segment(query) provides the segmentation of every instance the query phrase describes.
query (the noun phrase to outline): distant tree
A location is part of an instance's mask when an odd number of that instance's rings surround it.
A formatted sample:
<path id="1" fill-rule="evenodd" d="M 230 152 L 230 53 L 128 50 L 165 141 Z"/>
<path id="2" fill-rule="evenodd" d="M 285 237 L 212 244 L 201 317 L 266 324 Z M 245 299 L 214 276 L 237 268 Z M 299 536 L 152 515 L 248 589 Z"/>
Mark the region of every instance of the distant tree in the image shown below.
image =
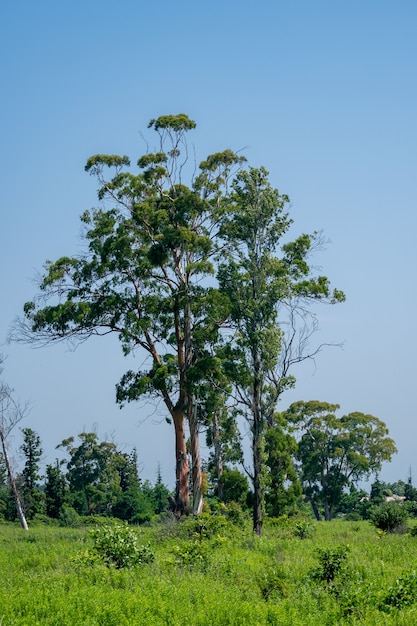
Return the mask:
<path id="1" fill-rule="evenodd" d="M 286 513 L 295 503 L 297 499 L 302 493 L 302 487 L 296 469 L 294 462 L 298 447 L 295 439 L 290 433 L 286 432 L 286 425 L 281 414 L 276 414 L 274 417 L 273 425 L 267 429 L 265 438 L 266 444 L 265 448 L 266 458 L 266 464 L 268 468 L 268 478 L 265 495 L 266 503 L 266 510 L 269 516 L 277 517 Z"/>
<path id="2" fill-rule="evenodd" d="M 67 484 L 64 473 L 62 471 L 61 466 L 58 460 L 56 460 L 54 465 L 47 464 L 46 469 L 45 496 L 46 508 L 46 513 L 50 518 L 58 519 L 62 508 L 66 502 L 67 492 Z"/>
<path id="3" fill-rule="evenodd" d="M 164 484 L 162 479 L 161 468 L 162 467 L 158 466 L 157 479 L 154 487 L 152 496 L 152 500 L 154 504 L 154 510 L 157 515 L 163 512 L 168 510 L 168 504 L 170 496 L 172 495 L 169 489 Z"/>
<path id="4" fill-rule="evenodd" d="M 344 491 L 339 501 L 335 507 L 335 514 L 357 514 L 359 518 L 363 515 L 364 503 L 367 503 L 367 493 L 362 489 L 358 489 L 355 484 L 351 483 L 349 487 L 349 491 Z"/>
<path id="5" fill-rule="evenodd" d="M 301 432 L 297 454 L 301 467 L 301 476 L 305 493 L 310 500 L 317 518 L 317 510 L 319 505 L 323 506 L 325 519 L 331 520 L 336 506 L 340 501 L 344 492 L 351 484 L 380 470 L 383 461 L 389 461 L 396 450 L 394 441 L 388 437 L 388 430 L 385 424 L 376 417 L 357 412 L 338 418 L 335 413 L 339 405 L 316 401 L 304 402 L 293 403 L 285 413 L 285 419 Z"/>
<path id="6" fill-rule="evenodd" d="M 410 467 L 409 475 L 406 483 L 404 489 L 404 495 L 407 501 L 410 501 L 417 502 L 417 489 L 413 485 L 413 481 L 412 476 L 411 469 Z"/>
<path id="7" fill-rule="evenodd" d="M 2 452 L 0 452 L 0 519 L 3 518 L 7 507 L 8 494 L 7 475 L 7 470 L 6 466 Z"/>
<path id="8" fill-rule="evenodd" d="M 21 497 L 14 474 L 8 451 L 7 438 L 13 429 L 26 415 L 28 411 L 28 404 L 22 405 L 15 398 L 12 389 L 4 382 L 0 380 L 0 439 L 2 450 L 4 464 L 6 468 L 9 484 L 13 495 L 16 511 L 23 529 L 28 530 L 27 521 L 23 509 Z M 4 359 L 0 356 L 0 374 L 2 371 L 1 365 Z"/>
<path id="9" fill-rule="evenodd" d="M 224 485 L 223 474 L 226 464 L 235 463 L 241 463 L 243 460 L 243 454 L 241 444 L 241 438 L 236 418 L 236 412 L 233 407 L 227 406 L 225 402 L 224 404 L 219 404 L 212 409 L 207 420 L 206 443 L 210 450 L 207 465 L 207 470 L 213 490 L 220 501 L 224 501 Z"/>
<path id="10" fill-rule="evenodd" d="M 67 463 L 67 473 L 66 477 L 68 482 L 73 506 L 79 514 L 104 513 L 109 512 L 113 503 L 114 486 L 120 484 L 118 474 L 113 462 L 117 449 L 115 444 L 110 442 L 99 442 L 97 433 L 91 432 L 83 432 L 78 436 L 80 441 L 79 446 L 75 442 L 74 436 L 64 440 L 56 447 L 65 449 L 69 455 L 69 459 Z"/>
<path id="11" fill-rule="evenodd" d="M 30 428 L 22 428 L 24 440 L 20 447 L 24 454 L 25 458 L 25 465 L 22 474 L 22 496 L 24 504 L 25 513 L 28 519 L 32 519 L 36 513 L 44 512 L 44 495 L 40 489 L 39 481 L 41 477 L 40 472 L 40 462 L 43 452 L 39 435 Z"/>
<path id="12" fill-rule="evenodd" d="M 404 496 L 405 494 L 406 487 L 406 483 L 402 480 L 401 479 L 389 484 L 388 483 L 388 487 L 392 493 L 398 496 Z"/>
<path id="13" fill-rule="evenodd" d="M 385 491 L 386 487 L 385 483 L 381 482 L 378 477 L 377 477 L 371 485 L 370 494 L 370 502 L 374 505 L 378 505 L 383 503 L 386 499 Z"/>
<path id="14" fill-rule="evenodd" d="M 226 503 L 235 502 L 243 506 L 247 505 L 249 489 L 248 477 L 236 468 L 233 468 L 226 466 L 223 471 L 221 479 L 222 485 L 222 493 L 223 495 L 221 501 Z"/>

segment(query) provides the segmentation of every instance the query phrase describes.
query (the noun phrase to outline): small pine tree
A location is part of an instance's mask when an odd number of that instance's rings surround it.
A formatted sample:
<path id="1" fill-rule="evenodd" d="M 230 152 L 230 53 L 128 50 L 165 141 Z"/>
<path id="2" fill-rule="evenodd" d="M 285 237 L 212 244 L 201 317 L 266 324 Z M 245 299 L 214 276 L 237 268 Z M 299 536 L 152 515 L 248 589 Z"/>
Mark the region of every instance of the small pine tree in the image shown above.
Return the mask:
<path id="1" fill-rule="evenodd" d="M 44 511 L 44 495 L 41 491 L 38 482 L 41 477 L 39 473 L 39 463 L 43 452 L 39 435 L 30 428 L 24 428 L 22 431 L 24 437 L 24 441 L 21 448 L 26 458 L 25 465 L 22 474 L 22 495 L 25 513 L 29 519 L 33 519 L 34 515 Z"/>
<path id="2" fill-rule="evenodd" d="M 57 459 L 54 465 L 47 465 L 46 470 L 45 496 L 46 500 L 46 513 L 50 518 L 58 519 L 63 505 L 65 504 L 67 491 L 66 480 L 59 463 Z"/>

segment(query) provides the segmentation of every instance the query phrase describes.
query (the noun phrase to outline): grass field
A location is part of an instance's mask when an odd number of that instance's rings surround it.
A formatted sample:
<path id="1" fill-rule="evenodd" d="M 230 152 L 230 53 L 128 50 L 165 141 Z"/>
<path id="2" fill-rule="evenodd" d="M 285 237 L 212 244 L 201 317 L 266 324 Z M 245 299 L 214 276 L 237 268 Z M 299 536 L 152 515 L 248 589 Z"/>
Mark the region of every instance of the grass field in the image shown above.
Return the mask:
<path id="1" fill-rule="evenodd" d="M 25 532 L 13 524 L 0 524 L 0 570 L 3 576 L 0 591 L 0 625 L 115 626 L 142 624 L 146 625 L 201 626 L 244 625 L 333 626 L 337 624 L 385 625 L 392 624 L 411 626 L 417 622 L 417 538 L 407 534 L 380 534 L 367 522 L 350 522 L 339 520 L 328 523 L 277 521 L 267 524 L 262 538 L 252 535 L 249 525 L 243 528 L 227 523 L 209 520 L 203 525 L 190 520 L 180 524 L 169 522 L 146 528 L 134 528 L 139 545 L 147 545 L 154 558 L 152 562 L 118 569 L 92 557 L 93 539 L 89 528 L 76 529 L 37 525 Z"/>

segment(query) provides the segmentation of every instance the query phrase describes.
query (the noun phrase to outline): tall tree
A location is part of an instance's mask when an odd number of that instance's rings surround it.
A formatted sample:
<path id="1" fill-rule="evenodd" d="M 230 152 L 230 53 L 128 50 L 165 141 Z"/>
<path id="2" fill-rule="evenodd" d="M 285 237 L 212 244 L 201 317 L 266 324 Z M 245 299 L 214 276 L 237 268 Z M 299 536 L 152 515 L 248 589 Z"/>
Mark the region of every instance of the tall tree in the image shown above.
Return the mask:
<path id="1" fill-rule="evenodd" d="M 219 280 L 222 292 L 228 296 L 231 308 L 230 322 L 235 332 L 233 340 L 225 349 L 226 368 L 232 381 L 239 406 L 250 427 L 252 438 L 252 479 L 254 491 L 253 530 L 260 535 L 262 531 L 266 470 L 265 461 L 265 430 L 267 425 L 272 425 L 276 404 L 283 391 L 295 382 L 289 371 L 294 364 L 313 356 L 320 348 L 309 352 L 307 343 L 315 324 L 315 315 L 308 310 L 312 302 L 321 301 L 334 303 L 344 300 L 344 294 L 337 290 L 331 291 L 328 278 L 314 275 L 307 261 L 309 253 L 319 242 L 318 235 L 303 235 L 294 241 L 282 244 L 292 222 L 286 209 L 289 198 L 271 187 L 266 169 L 252 169 L 238 173 L 233 183 L 232 209 L 224 215 L 222 234 L 228 246 L 219 269 Z"/>
<path id="2" fill-rule="evenodd" d="M 396 450 L 395 443 L 388 435 L 388 430 L 384 422 L 371 415 L 355 412 L 338 418 L 335 414 L 340 405 L 316 401 L 304 402 L 300 401 L 292 404 L 284 414 L 288 422 L 294 425 L 301 435 L 299 440 L 298 455 L 301 466 L 301 477 L 307 497 L 309 497 L 317 518 L 319 505 L 323 506 L 325 519 L 331 521 L 335 507 L 341 500 L 344 490 L 361 479 L 379 471 L 384 461 L 389 461 Z"/>
<path id="3" fill-rule="evenodd" d="M 24 454 L 26 459 L 24 468 L 22 472 L 22 494 L 24 503 L 25 513 L 29 519 L 33 519 L 34 515 L 43 511 L 44 507 L 44 498 L 39 486 L 40 474 L 40 462 L 43 452 L 39 435 L 30 428 L 23 428 L 22 431 L 24 438 L 21 448 Z"/>
<path id="4" fill-rule="evenodd" d="M 186 420 L 189 426 L 191 443 L 194 512 L 202 509 L 201 472 L 197 416 L 194 398 L 199 381 L 189 376 L 190 370 L 197 367 L 202 347 L 216 339 L 224 314 L 217 290 L 203 280 L 214 273 L 213 258 L 218 249 L 217 236 L 219 218 L 226 209 L 229 179 L 244 160 L 229 150 L 212 155 L 200 164 L 198 173 L 187 187 L 183 182 L 187 167 L 188 152 L 185 134 L 196 126 L 185 114 L 152 119 L 149 125 L 159 135 L 159 149 L 138 159 L 139 173 L 129 172 L 130 160 L 125 156 L 95 155 L 88 160 L 86 170 L 99 179 L 101 208 L 85 212 L 82 217 L 88 249 L 81 257 L 64 257 L 46 265 L 46 272 L 40 284 L 40 298 L 25 305 L 26 320 L 12 333 L 12 337 L 30 341 L 83 340 L 92 335 L 118 334 L 125 355 L 142 348 L 149 356 L 149 367 L 143 371 L 127 371 L 117 387 L 117 402 L 133 401 L 145 394 L 162 399 L 174 424 L 175 435 L 176 481 L 175 511 L 178 515 L 189 512 L 190 500 L 188 481 L 189 471 L 186 443 Z M 108 167 L 115 171 L 108 180 L 105 171 Z"/>

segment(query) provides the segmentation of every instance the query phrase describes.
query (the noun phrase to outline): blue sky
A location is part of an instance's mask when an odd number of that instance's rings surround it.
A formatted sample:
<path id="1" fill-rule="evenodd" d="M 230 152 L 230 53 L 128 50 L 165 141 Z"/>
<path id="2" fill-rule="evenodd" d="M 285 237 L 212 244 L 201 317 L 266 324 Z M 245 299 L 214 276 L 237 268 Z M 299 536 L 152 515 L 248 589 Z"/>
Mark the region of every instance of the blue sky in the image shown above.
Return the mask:
<path id="1" fill-rule="evenodd" d="M 79 214 L 96 204 L 96 182 L 83 171 L 87 157 L 97 153 L 129 154 L 133 163 L 146 149 L 142 136 L 150 119 L 163 114 L 185 112 L 199 124 L 191 139 L 199 158 L 226 148 L 243 149 L 251 165 L 269 169 L 272 184 L 291 197 L 292 235 L 322 229 L 330 243 L 314 260 L 347 296 L 346 304 L 321 308 L 319 340 L 342 343 L 344 348 L 324 351 L 315 362 L 293 371 L 299 381 L 295 390 L 282 398 L 282 409 L 295 400 L 317 399 L 341 404 L 343 414 L 356 410 L 370 413 L 385 421 L 400 451 L 380 474 L 383 480 L 407 479 L 410 465 L 417 483 L 417 421 L 415 400 L 417 340 L 415 330 L 416 220 L 417 112 L 417 5 L 414 0 L 377 0 L 341 2 L 315 0 L 197 3 L 193 2 L 81 1 L 64 2 L 4 0 L 0 7 L 0 83 L 2 87 L 0 137 L 1 208 L 0 251 L 1 291 L 0 342 L 4 342 L 12 321 L 36 292 L 34 279 L 46 260 L 81 251 Z M 142 476 L 154 482 L 159 461 L 165 482 L 172 484 L 174 472 L 173 432 L 165 422 L 163 407 L 143 402 L 120 410 L 114 403 L 114 385 L 129 366 L 114 339 L 93 339 L 72 352 L 63 345 L 37 350 L 21 345 L 4 345 L 0 350 L 7 358 L 3 376 L 21 398 L 31 401 L 32 410 L 24 425 L 35 429 L 42 439 L 47 463 L 60 456 L 54 448 L 63 438 L 96 428 L 101 437 L 111 437 L 126 450 L 137 447 Z M 13 439 L 17 464 L 20 439 L 18 430 Z"/>

